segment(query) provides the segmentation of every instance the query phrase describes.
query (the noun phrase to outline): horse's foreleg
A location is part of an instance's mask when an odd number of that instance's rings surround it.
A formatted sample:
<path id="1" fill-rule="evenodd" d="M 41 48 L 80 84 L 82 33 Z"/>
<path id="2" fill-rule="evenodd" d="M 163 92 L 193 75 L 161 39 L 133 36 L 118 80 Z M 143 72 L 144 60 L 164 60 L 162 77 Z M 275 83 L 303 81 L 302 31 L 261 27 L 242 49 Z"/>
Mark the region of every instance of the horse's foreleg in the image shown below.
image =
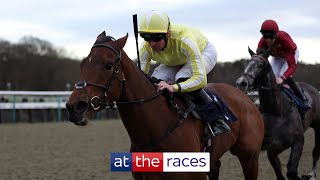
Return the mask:
<path id="1" fill-rule="evenodd" d="M 209 173 L 208 171 L 208 174 L 209 180 L 218 180 L 219 178 L 219 174 L 220 170 L 221 162 L 222 161 L 219 160 L 215 161 L 215 162 L 211 164 L 210 171 Z"/>
<path id="2" fill-rule="evenodd" d="M 298 173 L 297 171 L 300 159 L 302 154 L 304 142 L 304 138 L 303 133 L 301 137 L 296 138 L 296 142 L 292 145 L 291 150 L 291 152 L 288 164 L 287 165 L 287 176 L 289 180 L 294 180 L 298 179 Z"/>
<path id="3" fill-rule="evenodd" d="M 277 177 L 277 180 L 285 180 L 285 178 L 282 173 L 281 168 L 281 164 L 280 160 L 278 156 L 283 150 L 277 150 L 271 149 L 267 151 L 268 158 L 271 165 L 274 170 Z"/>
<path id="4" fill-rule="evenodd" d="M 314 127 L 315 137 L 315 145 L 313 149 L 312 155 L 313 157 L 312 172 L 310 174 L 311 178 L 316 178 L 316 169 L 317 163 L 319 159 L 320 153 L 320 129 L 316 127 L 315 129 Z"/>

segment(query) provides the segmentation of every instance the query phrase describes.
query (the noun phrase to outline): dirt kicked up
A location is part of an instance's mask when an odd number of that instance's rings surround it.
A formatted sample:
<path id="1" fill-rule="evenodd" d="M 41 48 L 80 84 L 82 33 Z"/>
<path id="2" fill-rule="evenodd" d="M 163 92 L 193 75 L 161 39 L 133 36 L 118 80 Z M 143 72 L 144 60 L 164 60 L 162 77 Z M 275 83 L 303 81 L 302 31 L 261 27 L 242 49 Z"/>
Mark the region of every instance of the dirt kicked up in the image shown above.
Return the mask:
<path id="1" fill-rule="evenodd" d="M 69 122 L 56 123 L 14 124 L 0 124 L 0 180 L 66 180 L 132 180 L 130 173 L 116 172 L 110 172 L 109 158 L 111 152 L 129 152 L 130 142 L 121 120 L 100 120 L 98 121 L 91 121 L 87 127 L 78 127 Z M 220 169 L 220 180 L 242 180 L 244 179 L 240 165 L 236 157 L 226 153 L 222 159 L 222 165 Z M 299 168 L 299 174 L 303 173 L 307 173 L 311 170 L 312 158 L 312 151 L 314 144 L 313 130 L 309 129 L 305 135 L 305 144 L 303 153 Z M 265 180 L 276 179 L 273 171 L 267 159 L 266 152 L 261 152 L 259 162 L 260 166 L 259 175 L 259 180 Z M 280 155 L 282 161 L 283 173 L 286 174 L 286 164 L 290 149 Z M 320 174 L 319 169 L 316 174 Z"/>

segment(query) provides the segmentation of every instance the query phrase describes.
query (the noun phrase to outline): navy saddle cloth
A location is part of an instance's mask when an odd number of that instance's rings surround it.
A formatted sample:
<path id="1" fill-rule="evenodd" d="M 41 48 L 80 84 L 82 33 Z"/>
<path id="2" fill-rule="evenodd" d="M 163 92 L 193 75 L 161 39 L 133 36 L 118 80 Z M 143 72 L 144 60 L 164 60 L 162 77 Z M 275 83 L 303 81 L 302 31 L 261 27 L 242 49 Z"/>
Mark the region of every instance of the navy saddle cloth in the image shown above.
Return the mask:
<path id="1" fill-rule="evenodd" d="M 304 105 L 304 104 L 303 100 L 296 96 L 292 90 L 286 87 L 282 86 L 281 85 L 281 90 L 285 92 L 285 93 L 289 98 L 289 99 L 293 100 L 291 101 L 295 103 L 294 104 L 298 107 L 299 111 L 302 111 L 303 112 L 307 110 L 307 109 Z"/>
<path id="2" fill-rule="evenodd" d="M 237 119 L 228 107 L 218 96 L 215 92 L 209 90 L 205 90 L 210 97 L 214 101 L 203 106 L 195 106 L 196 110 L 202 119 L 206 122 L 210 122 L 215 120 L 221 117 L 227 122 L 233 122 L 237 120 Z"/>

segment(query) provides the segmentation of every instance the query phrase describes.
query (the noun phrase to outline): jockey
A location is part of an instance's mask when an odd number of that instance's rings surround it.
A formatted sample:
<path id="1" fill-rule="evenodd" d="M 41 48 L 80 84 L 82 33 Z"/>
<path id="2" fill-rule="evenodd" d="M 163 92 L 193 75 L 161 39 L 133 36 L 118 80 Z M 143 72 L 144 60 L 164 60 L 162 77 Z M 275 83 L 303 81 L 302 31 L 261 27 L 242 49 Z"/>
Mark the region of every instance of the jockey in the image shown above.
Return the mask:
<path id="1" fill-rule="evenodd" d="M 159 67 L 156 67 L 152 75 L 152 77 L 162 80 L 157 84 L 156 84 L 158 91 L 165 89 L 172 93 L 176 92 L 181 93 L 189 93 L 193 98 L 193 102 L 197 105 L 206 105 L 213 101 L 207 93 L 203 89 L 207 83 L 207 74 L 212 70 L 216 63 L 217 59 L 217 53 L 214 46 L 199 30 L 181 25 L 171 24 L 169 18 L 165 12 L 152 11 L 142 16 L 141 15 L 139 31 L 140 35 L 145 41 L 144 41 L 140 50 L 141 68 L 147 74 L 150 68 L 151 59 L 160 63 Z M 210 120 L 213 124 L 215 131 L 215 135 L 218 135 L 230 132 L 230 127 L 225 123 L 222 117 L 215 120 Z"/>
<path id="2" fill-rule="evenodd" d="M 279 31 L 277 23 L 273 20 L 265 20 L 262 25 L 260 31 L 263 36 L 259 41 L 258 46 L 257 53 L 258 53 L 267 49 L 270 47 L 272 47 L 270 54 L 271 56 L 270 64 L 275 75 L 277 84 L 281 84 L 285 81 L 287 83 L 296 95 L 304 101 L 304 105 L 306 109 L 310 109 L 311 105 L 309 104 L 308 100 L 300 88 L 293 79 L 292 76 L 295 72 L 297 67 L 297 63 L 299 56 L 299 51 L 296 45 L 291 38 L 289 34 L 284 31 Z"/>

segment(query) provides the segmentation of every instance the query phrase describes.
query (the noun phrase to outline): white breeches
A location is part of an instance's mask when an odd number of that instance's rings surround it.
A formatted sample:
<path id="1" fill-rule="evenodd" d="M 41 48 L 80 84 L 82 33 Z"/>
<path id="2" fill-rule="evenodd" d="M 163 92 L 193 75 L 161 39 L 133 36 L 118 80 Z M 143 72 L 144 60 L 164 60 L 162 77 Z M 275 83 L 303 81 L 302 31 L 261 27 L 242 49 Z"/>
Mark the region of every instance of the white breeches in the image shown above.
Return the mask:
<path id="1" fill-rule="evenodd" d="M 283 76 L 283 75 L 286 71 L 288 68 L 288 64 L 285 58 L 282 58 L 271 56 L 270 63 L 271 66 L 274 74 L 276 76 L 274 77 L 279 77 Z M 299 57 L 299 52 L 298 47 L 295 52 L 295 63 L 297 64 Z"/>

